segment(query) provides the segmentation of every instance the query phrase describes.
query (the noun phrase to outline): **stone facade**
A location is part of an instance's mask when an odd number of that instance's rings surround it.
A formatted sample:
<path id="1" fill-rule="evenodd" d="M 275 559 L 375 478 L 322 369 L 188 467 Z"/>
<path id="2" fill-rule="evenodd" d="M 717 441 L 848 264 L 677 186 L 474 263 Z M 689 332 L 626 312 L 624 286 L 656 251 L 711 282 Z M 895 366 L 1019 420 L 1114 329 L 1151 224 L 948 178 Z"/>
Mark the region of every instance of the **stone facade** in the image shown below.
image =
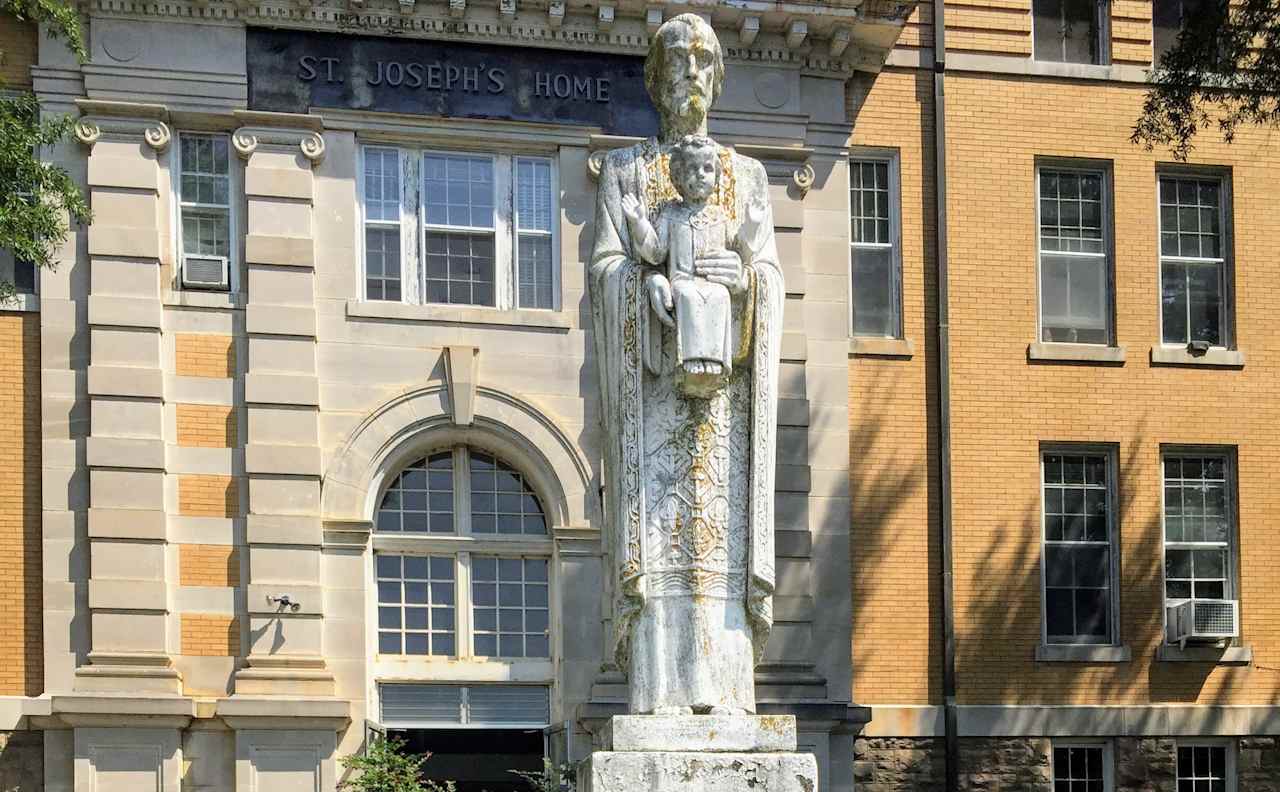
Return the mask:
<path id="1" fill-rule="evenodd" d="M 76 138 L 49 155 L 79 181 L 91 200 L 95 223 L 69 237 L 56 270 L 40 274 L 38 310 L 11 317 L 26 328 L 42 420 L 22 469 L 43 483 L 43 503 L 20 521 L 47 563 L 35 563 L 44 605 L 36 653 L 0 722 L 43 740 L 44 790 L 335 788 L 340 756 L 358 751 L 374 730 L 409 727 L 382 712 L 384 684 L 431 684 L 446 689 L 546 689 L 551 754 L 577 760 L 589 754 L 607 717 L 625 710 L 626 678 L 608 663 L 611 547 L 601 535 L 599 404 L 585 274 L 600 157 L 631 140 L 602 134 L 601 126 L 474 118 L 468 107 L 452 118 L 344 110 L 266 113 L 250 99 L 249 41 L 266 28 L 461 42 L 515 59 L 534 49 L 640 59 L 656 24 L 686 8 L 497 4 L 401 5 L 392 13 L 360 7 L 355 29 L 344 1 L 303 8 L 291 2 L 185 4 L 142 10 L 100 4 L 85 11 L 90 60 L 78 65 L 58 42 L 43 40 L 25 72 L 45 108 L 77 117 Z M 788 758 L 822 789 L 850 790 L 851 731 L 867 715 L 853 700 L 848 590 L 847 195 L 845 84 L 857 70 L 877 70 L 906 9 L 887 7 L 852 15 L 852 4 L 834 3 L 779 20 L 719 6 L 711 18 L 728 51 L 728 89 L 711 117 L 710 134 L 764 164 L 786 284 L 778 397 L 774 630 L 756 679 L 756 699 L 767 714 L 795 716 L 805 754 Z M 368 148 L 413 152 L 448 150 L 549 163 L 554 177 L 552 307 L 524 310 L 506 293 L 495 308 L 365 299 L 365 160 Z M 383 649 L 375 559 L 415 552 L 452 558 L 458 595 L 469 599 L 475 557 L 512 552 L 548 562 L 548 656 L 486 658 L 475 644 L 430 661 Z M 521 473 L 539 504 L 545 532 L 502 545 L 484 536 L 390 536 L 375 529 L 382 496 L 405 469 L 441 448 L 492 455 Z M 190 135 L 215 135 L 230 157 L 228 290 L 183 288 L 183 146 Z M 478 615 L 459 609 L 456 631 L 471 641 Z"/>

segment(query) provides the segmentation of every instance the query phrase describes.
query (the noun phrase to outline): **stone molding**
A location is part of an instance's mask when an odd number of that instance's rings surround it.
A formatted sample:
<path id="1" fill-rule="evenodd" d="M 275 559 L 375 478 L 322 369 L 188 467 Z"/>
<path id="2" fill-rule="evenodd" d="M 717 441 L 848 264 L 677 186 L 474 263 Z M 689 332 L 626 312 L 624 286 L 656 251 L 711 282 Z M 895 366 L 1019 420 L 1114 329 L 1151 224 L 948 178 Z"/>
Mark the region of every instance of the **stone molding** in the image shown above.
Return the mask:
<path id="1" fill-rule="evenodd" d="M 420 448 L 424 440 L 474 443 L 498 452 L 528 475 L 547 506 L 550 526 L 592 524 L 599 507 L 594 499 L 591 469 L 574 440 L 549 415 L 523 399 L 491 387 L 476 386 L 473 425 L 461 428 L 453 423 L 446 384 L 438 383 L 405 391 L 369 413 L 352 432 L 325 472 L 321 495 L 321 513 L 325 522 L 364 523 L 370 520 L 382 479 Z"/>
<path id="2" fill-rule="evenodd" d="M 91 147 L 105 135 L 109 137 L 128 138 L 140 135 L 147 144 L 157 152 L 163 152 L 172 140 L 172 133 L 168 123 L 168 111 L 163 105 L 78 99 L 75 103 L 83 115 L 73 125 L 73 134 L 80 143 Z"/>
<path id="3" fill-rule="evenodd" d="M 259 24 L 371 35 L 449 38 L 455 40 L 567 49 L 587 48 L 644 56 L 659 13 L 669 18 L 690 8 L 673 2 L 668 7 L 611 5 L 611 14 L 587 0 L 550 0 L 544 13 L 516 16 L 510 4 L 452 2 L 440 4 L 401 0 L 397 10 L 370 9 L 364 0 L 176 0 L 158 4 L 135 0 L 91 0 L 87 9 L 91 15 L 159 18 L 211 24 Z M 717 4 L 712 18 L 724 42 L 725 61 L 775 64 L 848 78 L 857 70 L 878 72 L 890 48 L 872 45 L 867 42 L 897 40 L 879 31 L 886 27 L 901 29 L 917 3 L 867 0 L 824 4 L 792 4 L 781 18 L 766 17 L 748 4 Z"/>
<path id="4" fill-rule="evenodd" d="M 296 146 L 305 158 L 315 165 L 322 161 L 326 152 L 323 137 L 315 131 L 264 127 L 240 127 L 232 135 L 232 145 L 242 159 L 248 160 L 260 146 L 282 147 L 287 148 Z"/>

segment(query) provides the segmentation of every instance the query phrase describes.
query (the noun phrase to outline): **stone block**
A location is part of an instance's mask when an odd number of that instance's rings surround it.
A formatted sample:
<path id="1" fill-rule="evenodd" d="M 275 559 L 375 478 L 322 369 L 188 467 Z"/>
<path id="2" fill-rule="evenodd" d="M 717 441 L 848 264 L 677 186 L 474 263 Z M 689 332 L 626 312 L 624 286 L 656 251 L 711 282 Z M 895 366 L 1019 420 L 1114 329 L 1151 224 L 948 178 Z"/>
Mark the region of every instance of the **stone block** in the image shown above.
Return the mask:
<path id="1" fill-rule="evenodd" d="M 816 792 L 818 775 L 815 758 L 810 754 L 790 753 L 728 753 L 636 751 L 632 752 L 597 752 L 581 767 L 578 787 L 586 792 Z"/>
<path id="2" fill-rule="evenodd" d="M 762 753 L 795 751 L 797 743 L 795 716 L 790 715 L 693 715 L 671 716 L 649 715 L 614 716 L 606 727 L 604 745 L 613 752 L 646 751 L 693 751 Z"/>

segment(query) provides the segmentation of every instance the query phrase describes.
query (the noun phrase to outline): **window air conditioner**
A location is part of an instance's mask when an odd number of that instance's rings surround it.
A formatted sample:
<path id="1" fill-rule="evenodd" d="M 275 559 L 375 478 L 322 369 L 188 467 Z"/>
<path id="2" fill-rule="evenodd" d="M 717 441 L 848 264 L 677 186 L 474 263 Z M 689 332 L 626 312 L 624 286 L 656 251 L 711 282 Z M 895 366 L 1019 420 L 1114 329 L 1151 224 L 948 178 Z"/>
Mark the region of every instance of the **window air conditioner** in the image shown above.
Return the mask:
<path id="1" fill-rule="evenodd" d="M 219 290 L 225 291 L 229 288 L 228 267 L 228 257 L 212 256 L 186 255 L 182 261 L 182 287 L 196 289 Z"/>
<path id="2" fill-rule="evenodd" d="M 1168 623 L 1171 641 L 1179 643 L 1184 649 L 1187 641 L 1216 641 L 1238 637 L 1238 603 L 1234 600 L 1204 599 L 1191 599 L 1168 609 Z"/>

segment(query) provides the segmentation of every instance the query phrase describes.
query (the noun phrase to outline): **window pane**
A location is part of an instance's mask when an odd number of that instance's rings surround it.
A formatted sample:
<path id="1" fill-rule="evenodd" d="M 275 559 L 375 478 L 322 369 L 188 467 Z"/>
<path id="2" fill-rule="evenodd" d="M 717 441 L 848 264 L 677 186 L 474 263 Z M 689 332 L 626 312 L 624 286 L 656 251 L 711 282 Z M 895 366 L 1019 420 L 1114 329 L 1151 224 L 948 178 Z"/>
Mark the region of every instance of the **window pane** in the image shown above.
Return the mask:
<path id="1" fill-rule="evenodd" d="M 1162 339 L 1164 343 L 1183 344 L 1188 343 L 1188 289 L 1186 265 L 1165 262 L 1161 268 L 1162 306 Z"/>
<path id="2" fill-rule="evenodd" d="M 892 248 L 855 246 L 853 252 L 854 335 L 894 337 L 899 333 L 895 314 L 894 285 L 895 271 Z"/>
<path id="3" fill-rule="evenodd" d="M 1043 465 L 1045 522 L 1044 537 L 1044 570 L 1047 636 L 1054 643 L 1111 643 L 1111 561 L 1108 474 L 1108 464 L 1105 455 L 1045 454 Z"/>
<path id="4" fill-rule="evenodd" d="M 850 160 L 850 176 L 851 238 L 854 244 L 851 256 L 851 276 L 853 296 L 853 331 L 855 335 L 878 337 L 897 337 L 900 333 L 900 303 L 896 288 L 898 239 L 893 227 L 897 209 L 893 202 L 890 177 L 891 162 L 883 160 Z"/>
<path id="5" fill-rule="evenodd" d="M 454 533 L 452 451 L 444 451 L 416 461 L 405 468 L 388 487 L 379 508 L 376 525 L 378 531 L 393 531 L 447 533 Z M 422 579 L 428 577 L 423 569 Z M 428 465 L 432 469 L 428 476 Z"/>
<path id="6" fill-rule="evenodd" d="M 1045 61 L 1061 61 L 1081 63 L 1100 63 L 1098 21 L 1096 0 L 1033 0 L 1033 29 L 1035 59 Z"/>
<path id="7" fill-rule="evenodd" d="M 1071 792 L 1079 792 L 1093 789 L 1096 783 L 1100 790 L 1104 779 L 1103 745 L 1088 745 L 1055 748 L 1053 755 L 1053 776 L 1055 783 L 1055 789 L 1063 788 Z"/>
<path id="8" fill-rule="evenodd" d="M 1192 340 L 1206 341 L 1212 345 L 1220 345 L 1222 340 L 1221 326 L 1222 310 L 1221 269 L 1214 265 L 1192 266 L 1188 268 L 1187 291 L 1190 336 Z"/>
<path id="9" fill-rule="evenodd" d="M 1107 343 L 1107 278 L 1106 257 L 1097 256 L 1041 254 L 1042 284 L 1042 310 L 1043 340 L 1074 343 Z"/>
<path id="10" fill-rule="evenodd" d="M 398 228 L 366 227 L 365 245 L 366 267 L 366 299 L 400 301 L 401 295 L 400 233 Z"/>
<path id="11" fill-rule="evenodd" d="M 545 583 L 537 582 L 546 579 L 548 560 L 544 558 L 504 558 L 475 556 L 472 565 L 473 597 L 474 650 L 477 655 L 511 657 L 549 657 L 548 623 L 549 613 Z M 481 607 L 493 604 L 495 589 L 501 608 Z"/>
<path id="12" fill-rule="evenodd" d="M 521 473 L 495 457 L 472 449 L 469 453 L 471 462 L 472 532 L 477 533 L 504 533 L 534 535 L 546 535 L 545 523 L 539 500 Z"/>
<path id="13" fill-rule="evenodd" d="M 230 239 L 229 216 L 227 210 L 211 210 L 183 208 L 182 213 L 182 241 L 184 254 L 191 255 L 228 257 L 230 250 Z"/>
<path id="14" fill-rule="evenodd" d="M 492 228 L 494 220 L 494 172 L 492 159 L 488 157 L 459 155 L 429 154 L 423 157 L 425 180 L 425 208 L 426 222 L 430 225 L 445 225 L 469 227 Z"/>
<path id="15" fill-rule="evenodd" d="M 551 182 L 551 163 L 546 160 L 520 158 L 516 160 L 516 205 L 517 213 L 516 222 L 518 230 L 537 230 L 547 232 L 552 232 L 552 206 L 554 199 Z"/>
<path id="16" fill-rule="evenodd" d="M 552 237 L 548 235 L 519 234 L 517 242 L 518 300 L 520 308 L 554 309 L 554 279 Z"/>
<path id="17" fill-rule="evenodd" d="M 495 257 L 494 238 L 492 234 L 475 234 L 428 231 L 425 238 L 424 267 L 424 302 L 482 305 L 495 305 Z"/>
<path id="18" fill-rule="evenodd" d="M 375 558 L 379 605 L 378 610 L 379 652 L 389 654 L 424 655 L 454 655 L 454 621 L 452 604 L 455 575 L 452 558 L 447 556 L 430 557 L 377 554 Z"/>
<path id="19" fill-rule="evenodd" d="M 1226 459 L 1220 456 L 1180 456 L 1165 459 L 1165 573 L 1166 595 L 1168 599 L 1204 598 L 1219 599 L 1229 596 L 1229 543 L 1232 532 L 1230 507 L 1227 501 Z M 1177 544 L 1183 542 L 1196 542 L 1189 546 Z"/>
<path id="20" fill-rule="evenodd" d="M 364 168 L 364 180 L 365 214 L 366 220 L 399 222 L 401 196 L 399 155 L 396 149 L 365 149 Z"/>

